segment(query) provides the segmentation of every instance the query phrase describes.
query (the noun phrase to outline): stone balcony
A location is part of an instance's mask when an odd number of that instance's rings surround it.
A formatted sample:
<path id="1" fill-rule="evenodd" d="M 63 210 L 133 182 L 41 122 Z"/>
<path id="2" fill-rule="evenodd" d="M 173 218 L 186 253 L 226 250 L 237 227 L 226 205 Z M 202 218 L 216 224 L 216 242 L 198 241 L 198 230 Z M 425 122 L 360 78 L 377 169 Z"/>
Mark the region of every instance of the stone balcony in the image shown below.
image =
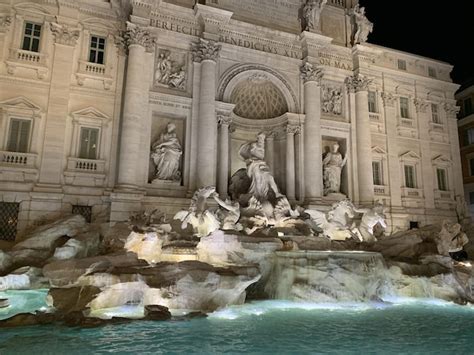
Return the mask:
<path id="1" fill-rule="evenodd" d="M 384 133 L 384 121 L 381 114 L 377 113 L 369 112 L 369 117 L 371 125 L 372 130 L 373 132 Z"/>
<path id="2" fill-rule="evenodd" d="M 390 194 L 390 190 L 388 186 L 379 185 L 375 185 L 374 188 L 374 195 L 379 196 L 389 196 Z"/>
<path id="3" fill-rule="evenodd" d="M 406 198 L 413 198 L 417 199 L 419 198 L 423 198 L 423 189 L 413 188 L 402 187 L 402 196 Z"/>
<path id="4" fill-rule="evenodd" d="M 12 152 L 0 151 L 0 164 L 3 166 L 7 166 L 21 168 L 35 168 L 36 164 L 37 154 Z"/>
<path id="5" fill-rule="evenodd" d="M 80 86 L 83 86 L 86 80 L 97 80 L 102 82 L 105 90 L 109 90 L 113 84 L 113 80 L 106 65 L 93 63 L 86 61 L 80 60 L 79 62 L 78 71 L 76 75 L 77 81 Z"/>
<path id="6" fill-rule="evenodd" d="M 446 191 L 436 190 L 434 192 L 436 201 L 437 200 L 446 200 L 453 201 L 454 199 L 454 193 L 450 191 Z"/>
<path id="7" fill-rule="evenodd" d="M 7 65 L 7 70 L 9 74 L 14 75 L 19 68 L 24 68 L 36 71 L 37 77 L 40 79 L 44 79 L 48 73 L 47 62 L 47 55 L 37 52 L 33 52 L 24 50 L 17 48 L 10 48 L 10 52 L 8 60 L 6 61 Z"/>
<path id="8" fill-rule="evenodd" d="M 67 163 L 67 167 L 64 173 L 66 183 L 70 185 L 91 186 L 96 186 L 98 187 L 103 186 L 106 177 L 105 170 L 105 160 L 98 160 L 82 159 L 73 157 L 69 157 Z"/>
<path id="9" fill-rule="evenodd" d="M 36 167 L 38 154 L 26 153 L 0 151 L 0 180 L 4 181 L 27 182 L 35 181 L 38 175 L 38 170 Z"/>

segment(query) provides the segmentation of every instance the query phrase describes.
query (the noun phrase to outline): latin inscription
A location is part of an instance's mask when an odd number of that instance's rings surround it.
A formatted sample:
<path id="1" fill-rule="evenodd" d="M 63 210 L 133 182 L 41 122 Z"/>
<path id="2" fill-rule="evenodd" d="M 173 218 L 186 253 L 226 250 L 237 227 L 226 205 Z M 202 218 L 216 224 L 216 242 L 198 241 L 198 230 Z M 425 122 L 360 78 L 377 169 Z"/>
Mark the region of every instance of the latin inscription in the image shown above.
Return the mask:
<path id="1" fill-rule="evenodd" d="M 299 52 L 280 48 L 262 43 L 248 40 L 244 40 L 240 38 L 236 38 L 229 36 L 220 36 L 219 42 L 230 44 L 241 47 L 248 48 L 273 54 L 281 55 L 292 58 L 300 59 L 300 56 Z"/>
<path id="2" fill-rule="evenodd" d="M 164 21 L 156 19 L 151 19 L 150 22 L 150 26 L 155 27 L 166 30 L 185 34 L 188 35 L 196 36 L 200 36 L 202 32 L 198 29 L 190 26 L 178 24 L 168 21 Z"/>
<path id="3" fill-rule="evenodd" d="M 320 65 L 328 66 L 333 67 L 344 70 L 352 71 L 352 64 L 339 61 L 340 60 L 333 60 L 326 58 L 320 58 Z"/>

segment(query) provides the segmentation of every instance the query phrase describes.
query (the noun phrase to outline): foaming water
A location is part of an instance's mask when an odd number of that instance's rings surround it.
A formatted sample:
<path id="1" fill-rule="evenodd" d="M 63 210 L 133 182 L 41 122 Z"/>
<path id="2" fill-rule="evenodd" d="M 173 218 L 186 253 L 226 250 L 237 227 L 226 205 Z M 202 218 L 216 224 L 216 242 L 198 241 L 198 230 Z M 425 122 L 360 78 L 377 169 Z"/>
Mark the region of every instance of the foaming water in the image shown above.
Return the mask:
<path id="1" fill-rule="evenodd" d="M 68 328 L 57 326 L 30 327 L 7 330 L 2 329 L 0 333 L 0 354 L 29 354 L 35 351 L 50 354 L 97 354 L 116 353 L 120 354 L 229 353 L 275 353 L 284 354 L 329 353 L 345 354 L 358 353 L 398 354 L 402 353 L 421 354 L 471 353 L 474 346 L 472 335 L 474 331 L 474 306 L 466 307 L 431 299 L 418 300 L 401 298 L 394 298 L 387 302 L 349 303 L 329 303 L 321 304 L 284 301 L 272 301 L 254 302 L 237 307 L 232 307 L 213 313 L 207 318 L 201 318 L 184 321 L 154 322 L 137 322 L 92 329 Z"/>

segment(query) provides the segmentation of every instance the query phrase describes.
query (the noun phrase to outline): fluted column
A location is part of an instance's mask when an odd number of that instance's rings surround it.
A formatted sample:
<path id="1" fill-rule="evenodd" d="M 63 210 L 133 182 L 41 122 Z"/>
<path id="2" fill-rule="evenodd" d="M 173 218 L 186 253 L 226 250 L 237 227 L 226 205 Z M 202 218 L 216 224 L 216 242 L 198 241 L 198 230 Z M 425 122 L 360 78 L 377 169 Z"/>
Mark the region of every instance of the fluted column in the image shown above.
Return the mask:
<path id="1" fill-rule="evenodd" d="M 358 174 L 359 192 L 359 204 L 373 204 L 374 198 L 374 191 L 372 165 L 370 121 L 368 107 L 368 86 L 371 81 L 361 75 L 356 75 L 351 77 L 347 78 L 346 83 L 350 92 L 355 93 L 356 113 L 356 127 L 357 149 Z"/>
<path id="2" fill-rule="evenodd" d="M 461 161 L 459 138 L 457 120 L 457 115 L 459 112 L 460 108 L 453 104 L 448 103 L 444 105 L 445 113 L 446 111 L 447 122 L 447 126 L 449 130 L 450 145 L 451 149 L 451 153 L 453 165 L 453 169 L 452 173 L 454 185 L 454 193 L 457 200 L 461 197 L 464 198 L 464 192 L 463 177 Z"/>
<path id="3" fill-rule="evenodd" d="M 296 169 L 295 158 L 295 136 L 299 131 L 299 127 L 292 125 L 288 125 L 286 131 L 286 136 L 287 140 L 286 145 L 286 196 L 290 201 L 295 200 L 295 173 Z"/>
<path id="4" fill-rule="evenodd" d="M 137 168 L 137 164 L 140 160 L 142 130 L 145 126 L 145 121 L 148 115 L 147 104 L 148 100 L 146 94 L 150 88 L 148 86 L 149 80 L 145 77 L 146 71 L 142 69 L 146 59 L 146 51 L 152 49 L 155 42 L 148 31 L 135 24 L 127 23 L 127 31 L 124 36 L 124 43 L 128 48 L 128 57 L 127 72 L 123 104 L 123 113 L 121 129 L 119 161 L 118 178 L 118 187 L 128 189 L 137 189 L 142 183 L 140 180 L 141 175 Z"/>
<path id="5" fill-rule="evenodd" d="M 198 43 L 193 44 L 193 60 L 201 64 L 200 92 L 199 99 L 199 106 L 197 148 L 197 170 L 196 179 L 198 188 L 204 186 L 216 186 L 217 152 L 217 143 L 216 139 L 218 131 L 216 116 L 216 105 L 215 101 L 216 85 L 216 62 L 218 58 L 221 46 L 211 40 L 200 39 Z"/>
<path id="6" fill-rule="evenodd" d="M 308 203 L 316 202 L 322 198 L 323 194 L 322 153 L 321 120 L 321 93 L 320 84 L 323 74 L 322 69 L 314 67 L 311 63 L 306 62 L 301 69 L 301 75 L 304 82 L 304 106 L 306 114 L 304 132 L 304 167 L 305 201 Z"/>
<path id="7" fill-rule="evenodd" d="M 221 198 L 225 198 L 228 197 L 229 165 L 229 126 L 232 121 L 230 117 L 223 115 L 218 115 L 218 122 L 220 127 L 219 132 L 219 162 L 218 185 L 218 192 Z"/>

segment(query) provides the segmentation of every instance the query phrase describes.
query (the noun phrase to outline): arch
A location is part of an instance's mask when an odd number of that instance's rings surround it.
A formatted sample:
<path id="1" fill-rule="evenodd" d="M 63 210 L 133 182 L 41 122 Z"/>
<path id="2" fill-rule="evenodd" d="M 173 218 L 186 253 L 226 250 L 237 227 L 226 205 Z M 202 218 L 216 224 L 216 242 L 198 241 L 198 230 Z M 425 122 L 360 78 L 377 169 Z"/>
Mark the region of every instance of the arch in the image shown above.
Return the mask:
<path id="1" fill-rule="evenodd" d="M 286 101 L 289 112 L 300 113 L 299 110 L 298 99 L 288 80 L 283 75 L 272 69 L 263 65 L 257 64 L 238 64 L 225 72 L 220 81 L 218 88 L 218 97 L 219 101 L 230 102 L 231 96 L 234 90 L 239 84 L 245 80 L 247 80 L 256 75 L 265 76 L 266 80 L 272 83 L 275 87 L 279 89 Z"/>

